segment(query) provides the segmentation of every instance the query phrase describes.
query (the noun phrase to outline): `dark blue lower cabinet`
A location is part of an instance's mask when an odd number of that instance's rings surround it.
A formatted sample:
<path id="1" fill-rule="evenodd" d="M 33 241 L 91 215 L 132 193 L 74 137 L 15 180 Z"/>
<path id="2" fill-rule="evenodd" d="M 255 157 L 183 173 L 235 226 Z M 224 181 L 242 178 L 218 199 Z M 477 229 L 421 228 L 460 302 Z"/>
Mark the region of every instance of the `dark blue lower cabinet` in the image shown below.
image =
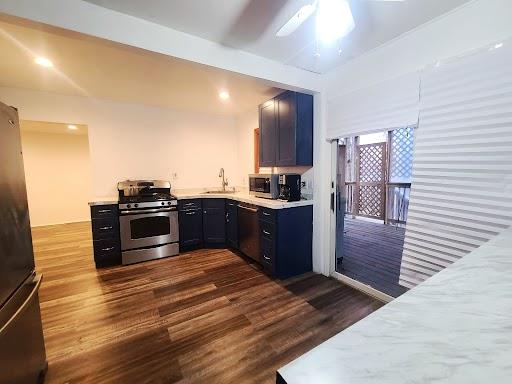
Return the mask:
<path id="1" fill-rule="evenodd" d="M 118 211 L 118 206 L 113 204 L 107 204 L 103 205 L 95 205 L 90 207 L 94 258 L 95 264 L 97 268 L 117 265 L 121 265 L 121 256 Z"/>
<path id="2" fill-rule="evenodd" d="M 254 254 L 245 255 L 256 260 L 268 274 L 283 279 L 304 273 L 312 270 L 312 257 L 313 207 L 309 206 L 281 209 L 272 209 L 251 205 L 251 212 L 255 212 L 254 220 L 246 220 L 238 215 L 240 203 L 232 199 L 193 199 L 179 201 L 180 250 L 187 250 L 203 247 L 222 247 L 226 246 L 244 252 L 243 242 L 247 243 L 247 239 L 253 243 Z"/>
<path id="3" fill-rule="evenodd" d="M 238 240 L 238 219 L 237 210 L 238 202 L 233 200 L 226 200 L 226 244 L 230 247 L 235 249 L 239 249 Z"/>
<path id="4" fill-rule="evenodd" d="M 183 209 L 179 211 L 179 241 L 181 250 L 186 250 L 192 248 L 201 246 L 203 243 L 203 217 L 200 200 L 199 202 L 199 208 L 196 207 L 191 209 Z"/>
<path id="5" fill-rule="evenodd" d="M 300 207 L 281 209 L 272 211 L 265 208 L 260 208 L 260 262 L 264 269 L 273 275 L 281 279 L 299 275 L 312 270 L 312 258 L 313 206 Z"/>
<path id="6" fill-rule="evenodd" d="M 226 220 L 225 199 L 203 199 L 203 237 L 205 245 L 210 246 L 218 246 L 226 244 Z"/>

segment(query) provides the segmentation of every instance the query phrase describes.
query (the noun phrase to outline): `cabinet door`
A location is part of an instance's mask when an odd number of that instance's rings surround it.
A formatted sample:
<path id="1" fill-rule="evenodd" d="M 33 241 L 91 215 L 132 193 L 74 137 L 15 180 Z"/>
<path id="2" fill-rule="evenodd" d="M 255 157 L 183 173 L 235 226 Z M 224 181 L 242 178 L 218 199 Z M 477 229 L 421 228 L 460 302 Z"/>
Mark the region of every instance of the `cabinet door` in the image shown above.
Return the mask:
<path id="1" fill-rule="evenodd" d="M 224 199 L 203 199 L 203 232 L 204 242 L 208 244 L 218 244 L 225 243 L 226 239 L 225 205 Z"/>
<path id="2" fill-rule="evenodd" d="M 274 166 L 276 162 L 276 123 L 275 104 L 273 99 L 260 106 L 260 114 L 259 118 L 260 132 L 260 139 L 259 158 L 261 167 Z"/>
<path id="3" fill-rule="evenodd" d="M 179 211 L 179 226 L 180 246 L 187 246 L 200 245 L 203 241 L 203 217 L 201 209 L 194 209 L 192 210 Z"/>
<path id="4" fill-rule="evenodd" d="M 276 166 L 292 166 L 296 165 L 296 97 L 296 93 L 290 91 L 282 94 L 276 98 L 277 110 L 277 139 L 276 162 Z"/>
<path id="5" fill-rule="evenodd" d="M 226 241 L 227 245 L 233 248 L 238 249 L 238 231 L 237 208 L 237 202 L 229 200 L 226 203 Z"/>

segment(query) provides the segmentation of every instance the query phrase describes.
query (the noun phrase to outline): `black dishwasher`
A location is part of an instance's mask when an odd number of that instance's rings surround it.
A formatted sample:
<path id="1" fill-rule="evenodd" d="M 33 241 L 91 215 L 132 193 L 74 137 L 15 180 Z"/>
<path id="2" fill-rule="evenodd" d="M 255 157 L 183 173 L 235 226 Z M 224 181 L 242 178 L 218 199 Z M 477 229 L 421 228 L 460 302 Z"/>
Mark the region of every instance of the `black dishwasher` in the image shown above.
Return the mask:
<path id="1" fill-rule="evenodd" d="M 259 250 L 260 252 L 259 239 L 259 227 L 258 208 L 255 206 L 247 204 L 238 204 L 238 230 L 239 248 L 242 253 L 258 262 L 260 261 Z"/>

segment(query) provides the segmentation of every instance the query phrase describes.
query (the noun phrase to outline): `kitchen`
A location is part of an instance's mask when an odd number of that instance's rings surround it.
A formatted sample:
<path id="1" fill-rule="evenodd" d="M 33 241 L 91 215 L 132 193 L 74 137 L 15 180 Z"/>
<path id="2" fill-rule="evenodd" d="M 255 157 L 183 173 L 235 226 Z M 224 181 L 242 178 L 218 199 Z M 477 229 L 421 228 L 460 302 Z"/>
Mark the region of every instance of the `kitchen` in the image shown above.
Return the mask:
<path id="1" fill-rule="evenodd" d="M 404 382 L 435 377 L 446 382 L 467 382 L 483 376 L 502 383 L 511 371 L 505 362 L 511 343 L 499 343 L 510 334 L 497 319 L 508 319 L 510 303 L 506 276 L 511 267 L 505 256 L 510 247 L 510 146 L 508 91 L 512 7 L 505 0 L 393 1 L 234 1 L 220 8 L 214 0 L 139 4 L 114 0 L 29 1 L 0 1 L 0 50 L 7 53 L 0 62 L 0 174 L 1 186 L 0 281 L 0 383 L 131 382 L 293 383 L 334 382 Z M 398 162 L 396 139 L 401 134 L 408 140 L 409 180 L 389 179 Z M 350 238 L 355 229 L 374 227 L 402 237 L 398 246 L 365 230 Z M 375 150 L 368 164 L 375 161 L 379 178 L 365 178 L 362 150 Z M 380 289 L 372 273 L 376 270 L 394 284 L 396 296 Z M 399 249 L 392 271 L 380 256 L 388 248 Z M 462 369 L 466 361 L 476 362 L 479 354 L 499 356 L 487 365 L 471 363 L 471 369 Z M 346 28 L 321 29 L 323 23 L 342 22 L 330 15 L 345 15 Z M 351 274 L 347 274 L 346 244 L 354 251 Z M 325 33 L 340 33 L 333 43 L 322 42 Z M 387 214 L 397 209 L 397 220 L 389 222 Z M 372 135 L 381 137 L 376 142 L 360 140 Z M 408 192 L 388 192 L 393 188 L 408 188 Z M 355 257 L 363 254 L 370 268 Z"/>

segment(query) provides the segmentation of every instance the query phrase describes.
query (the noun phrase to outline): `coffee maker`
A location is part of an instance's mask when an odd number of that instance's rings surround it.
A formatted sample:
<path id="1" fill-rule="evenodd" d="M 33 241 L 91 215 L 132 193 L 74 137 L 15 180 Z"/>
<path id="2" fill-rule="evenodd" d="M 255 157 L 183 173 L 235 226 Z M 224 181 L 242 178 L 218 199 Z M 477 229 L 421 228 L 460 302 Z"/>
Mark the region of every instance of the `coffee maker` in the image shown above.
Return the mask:
<path id="1" fill-rule="evenodd" d="M 288 201 L 299 201 L 301 198 L 301 176 L 298 174 L 280 174 L 278 181 L 279 183 L 278 188 L 279 192 L 278 197 L 279 200 Z"/>

